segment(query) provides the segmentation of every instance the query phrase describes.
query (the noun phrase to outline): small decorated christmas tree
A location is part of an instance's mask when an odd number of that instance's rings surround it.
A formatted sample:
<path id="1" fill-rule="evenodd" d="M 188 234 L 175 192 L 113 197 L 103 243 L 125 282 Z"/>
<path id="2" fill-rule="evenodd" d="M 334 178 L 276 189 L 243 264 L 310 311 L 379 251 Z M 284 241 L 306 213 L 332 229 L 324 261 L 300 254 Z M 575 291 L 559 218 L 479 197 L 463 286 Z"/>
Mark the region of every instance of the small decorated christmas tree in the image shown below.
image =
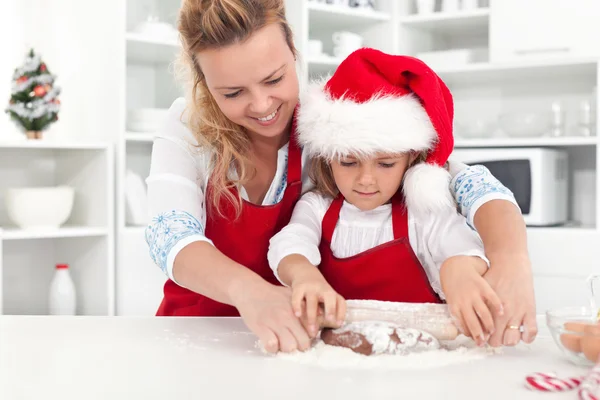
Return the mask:
<path id="1" fill-rule="evenodd" d="M 22 130 L 26 132 L 28 138 L 40 139 L 44 130 L 57 120 L 60 107 L 59 95 L 61 90 L 53 85 L 55 78 L 50 72 L 46 65 L 32 48 L 26 57 L 23 65 L 14 71 L 10 101 L 6 111 Z"/>

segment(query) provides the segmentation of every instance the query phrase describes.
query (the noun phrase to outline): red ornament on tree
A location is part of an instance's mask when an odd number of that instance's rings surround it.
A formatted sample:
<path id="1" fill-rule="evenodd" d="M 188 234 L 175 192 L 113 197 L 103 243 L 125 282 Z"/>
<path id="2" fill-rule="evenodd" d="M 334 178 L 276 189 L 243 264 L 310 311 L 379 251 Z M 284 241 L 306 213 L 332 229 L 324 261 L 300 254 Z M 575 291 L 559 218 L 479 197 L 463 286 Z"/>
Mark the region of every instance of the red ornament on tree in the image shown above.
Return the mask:
<path id="1" fill-rule="evenodd" d="M 45 63 L 42 63 L 39 68 L 40 72 L 44 72 L 47 71 L 47 68 Z"/>
<path id="2" fill-rule="evenodd" d="M 46 88 L 44 86 L 40 85 L 39 85 L 34 88 L 34 91 L 33 91 L 36 97 L 40 97 L 44 96 L 47 92 Z"/>
<path id="3" fill-rule="evenodd" d="M 28 79 L 28 77 L 24 76 L 22 76 L 18 78 L 17 81 L 18 84 L 21 84 L 27 81 Z"/>

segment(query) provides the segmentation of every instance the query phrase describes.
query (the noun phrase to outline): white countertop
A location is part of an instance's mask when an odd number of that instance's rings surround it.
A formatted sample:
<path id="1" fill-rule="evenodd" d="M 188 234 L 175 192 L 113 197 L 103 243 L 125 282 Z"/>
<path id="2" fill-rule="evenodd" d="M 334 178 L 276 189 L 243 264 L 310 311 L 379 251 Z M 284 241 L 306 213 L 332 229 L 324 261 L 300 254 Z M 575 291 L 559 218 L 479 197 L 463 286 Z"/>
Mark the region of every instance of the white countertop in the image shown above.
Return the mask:
<path id="1" fill-rule="evenodd" d="M 29 399 L 43 400 L 94 399 L 173 399 L 275 399 L 284 400 L 345 399 L 505 399 L 577 399 L 576 391 L 557 394 L 531 392 L 523 387 L 524 377 L 531 372 L 555 372 L 561 376 L 585 375 L 586 369 L 575 366 L 564 360 L 545 329 L 533 344 L 504 349 L 502 353 L 467 363 L 420 371 L 392 370 L 335 370 L 302 364 L 265 355 L 255 348 L 256 339 L 238 318 L 168 318 L 0 316 L 0 399 L 12 400 Z"/>

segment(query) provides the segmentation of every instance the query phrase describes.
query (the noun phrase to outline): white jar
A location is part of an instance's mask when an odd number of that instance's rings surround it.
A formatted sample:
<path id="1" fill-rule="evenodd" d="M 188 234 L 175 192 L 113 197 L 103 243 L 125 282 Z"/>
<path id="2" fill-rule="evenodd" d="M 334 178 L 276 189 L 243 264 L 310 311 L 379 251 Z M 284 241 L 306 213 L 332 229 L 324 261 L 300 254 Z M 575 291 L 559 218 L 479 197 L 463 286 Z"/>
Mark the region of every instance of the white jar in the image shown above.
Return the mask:
<path id="1" fill-rule="evenodd" d="M 442 12 L 449 12 L 447 13 L 457 12 L 460 8 L 460 0 L 442 0 Z"/>
<path id="2" fill-rule="evenodd" d="M 462 9 L 465 10 L 473 10 L 478 8 L 479 6 L 479 0 L 462 0 Z"/>
<path id="3" fill-rule="evenodd" d="M 54 276 L 51 283 L 49 293 L 49 315 L 76 315 L 76 295 L 75 286 L 71 278 L 67 264 L 57 264 Z"/>
<path id="4" fill-rule="evenodd" d="M 425 14 L 423 15 L 434 13 L 435 11 L 436 1 L 434 0 L 415 0 L 416 2 L 416 6 L 417 14 Z"/>

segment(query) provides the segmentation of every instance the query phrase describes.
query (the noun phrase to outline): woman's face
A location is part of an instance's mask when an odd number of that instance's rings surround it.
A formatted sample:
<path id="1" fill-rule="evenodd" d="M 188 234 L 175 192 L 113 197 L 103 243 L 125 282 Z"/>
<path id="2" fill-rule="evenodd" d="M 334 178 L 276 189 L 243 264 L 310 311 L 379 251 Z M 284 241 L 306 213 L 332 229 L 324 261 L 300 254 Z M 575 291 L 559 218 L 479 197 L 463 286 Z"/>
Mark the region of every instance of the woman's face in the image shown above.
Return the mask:
<path id="1" fill-rule="evenodd" d="M 224 115 L 233 122 L 247 129 L 251 134 L 267 137 L 277 137 L 284 133 L 292 117 L 294 109 L 298 101 L 299 87 L 294 56 L 287 44 L 280 26 L 276 24 L 270 24 L 250 36 L 246 41 L 217 49 L 201 51 L 197 55 L 197 59 L 206 79 L 209 90 Z"/>

